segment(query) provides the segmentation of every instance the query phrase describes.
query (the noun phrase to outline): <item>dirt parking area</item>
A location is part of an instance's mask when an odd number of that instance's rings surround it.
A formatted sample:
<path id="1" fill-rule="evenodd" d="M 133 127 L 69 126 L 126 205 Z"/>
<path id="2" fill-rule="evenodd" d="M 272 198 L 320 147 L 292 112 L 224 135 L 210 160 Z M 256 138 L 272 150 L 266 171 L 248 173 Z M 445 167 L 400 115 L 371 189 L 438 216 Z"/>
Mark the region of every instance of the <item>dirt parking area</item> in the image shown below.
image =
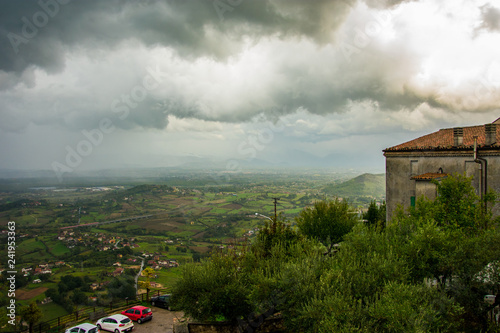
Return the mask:
<path id="1" fill-rule="evenodd" d="M 170 311 L 160 308 L 155 307 L 151 307 L 153 314 L 153 320 L 140 324 L 134 322 L 134 333 L 161 333 L 166 332 L 171 333 L 173 332 L 172 327 L 174 318 L 179 318 L 179 319 L 183 317 L 183 312 L 179 311 Z"/>

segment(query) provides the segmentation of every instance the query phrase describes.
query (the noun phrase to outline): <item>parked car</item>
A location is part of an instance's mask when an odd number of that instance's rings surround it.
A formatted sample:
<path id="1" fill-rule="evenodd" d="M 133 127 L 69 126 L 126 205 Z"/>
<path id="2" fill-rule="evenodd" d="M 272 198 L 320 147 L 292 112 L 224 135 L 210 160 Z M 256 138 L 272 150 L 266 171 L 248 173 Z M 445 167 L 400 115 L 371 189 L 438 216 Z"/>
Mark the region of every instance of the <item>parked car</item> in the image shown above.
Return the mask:
<path id="1" fill-rule="evenodd" d="M 100 329 L 95 325 L 88 323 L 83 323 L 78 325 L 67 329 L 65 332 L 66 333 L 99 333 L 100 331 Z"/>
<path id="2" fill-rule="evenodd" d="M 111 316 L 102 318 L 97 321 L 96 324 L 99 329 L 109 331 L 116 333 L 129 332 L 134 330 L 134 325 L 130 318 L 124 315 L 120 314 L 116 314 Z"/>
<path id="3" fill-rule="evenodd" d="M 171 294 L 166 294 L 166 295 L 162 295 L 156 296 L 151 298 L 151 305 L 154 306 L 161 307 L 166 309 L 171 310 L 170 303 Z"/>
<path id="4" fill-rule="evenodd" d="M 122 312 L 121 313 L 121 314 L 126 316 L 132 320 L 135 321 L 140 324 L 144 322 L 152 319 L 153 315 L 151 310 L 149 307 L 141 306 L 135 306 Z"/>

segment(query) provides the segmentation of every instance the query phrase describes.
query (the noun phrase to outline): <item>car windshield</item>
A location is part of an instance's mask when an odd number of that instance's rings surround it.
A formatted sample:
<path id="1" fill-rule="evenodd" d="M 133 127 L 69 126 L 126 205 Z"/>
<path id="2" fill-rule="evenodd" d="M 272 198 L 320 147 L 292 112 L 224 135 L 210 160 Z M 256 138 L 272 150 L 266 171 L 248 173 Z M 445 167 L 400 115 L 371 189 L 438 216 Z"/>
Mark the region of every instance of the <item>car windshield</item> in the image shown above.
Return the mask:
<path id="1" fill-rule="evenodd" d="M 130 322 L 130 319 L 129 318 L 125 318 L 121 320 L 120 323 L 126 324 L 126 323 Z"/>
<path id="2" fill-rule="evenodd" d="M 97 333 L 97 331 L 98 333 L 97 328 L 93 328 L 89 330 L 88 333 Z"/>

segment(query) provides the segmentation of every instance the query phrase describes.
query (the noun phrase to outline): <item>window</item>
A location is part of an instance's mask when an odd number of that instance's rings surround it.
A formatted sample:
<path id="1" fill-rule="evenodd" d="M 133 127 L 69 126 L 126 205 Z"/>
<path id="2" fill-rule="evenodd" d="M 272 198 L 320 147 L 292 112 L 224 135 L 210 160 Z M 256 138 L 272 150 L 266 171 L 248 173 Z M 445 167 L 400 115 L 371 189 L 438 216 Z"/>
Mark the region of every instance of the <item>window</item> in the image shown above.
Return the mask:
<path id="1" fill-rule="evenodd" d="M 415 197 L 416 196 L 411 196 L 410 199 L 410 203 L 411 207 L 415 207 L 416 202 Z"/>
<path id="2" fill-rule="evenodd" d="M 417 175 L 418 173 L 418 160 L 411 160 L 410 163 L 410 175 Z"/>

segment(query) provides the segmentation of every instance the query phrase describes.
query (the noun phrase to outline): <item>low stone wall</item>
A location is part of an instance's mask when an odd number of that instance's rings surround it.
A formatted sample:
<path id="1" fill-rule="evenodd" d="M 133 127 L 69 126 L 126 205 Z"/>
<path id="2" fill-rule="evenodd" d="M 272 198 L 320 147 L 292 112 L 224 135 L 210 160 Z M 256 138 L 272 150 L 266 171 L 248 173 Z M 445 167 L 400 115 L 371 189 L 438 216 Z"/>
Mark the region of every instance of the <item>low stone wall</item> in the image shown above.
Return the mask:
<path id="1" fill-rule="evenodd" d="M 255 321 L 256 322 L 235 324 L 227 322 L 196 322 L 174 323 L 173 328 L 173 333 L 241 333 L 245 332 L 254 333 L 273 333 L 286 332 L 283 322 L 282 317 L 270 317 L 272 318 L 267 318 L 261 322 Z"/>
<path id="2" fill-rule="evenodd" d="M 188 332 L 191 333 L 239 333 L 237 326 L 229 323 L 221 322 L 214 323 L 188 323 Z"/>

